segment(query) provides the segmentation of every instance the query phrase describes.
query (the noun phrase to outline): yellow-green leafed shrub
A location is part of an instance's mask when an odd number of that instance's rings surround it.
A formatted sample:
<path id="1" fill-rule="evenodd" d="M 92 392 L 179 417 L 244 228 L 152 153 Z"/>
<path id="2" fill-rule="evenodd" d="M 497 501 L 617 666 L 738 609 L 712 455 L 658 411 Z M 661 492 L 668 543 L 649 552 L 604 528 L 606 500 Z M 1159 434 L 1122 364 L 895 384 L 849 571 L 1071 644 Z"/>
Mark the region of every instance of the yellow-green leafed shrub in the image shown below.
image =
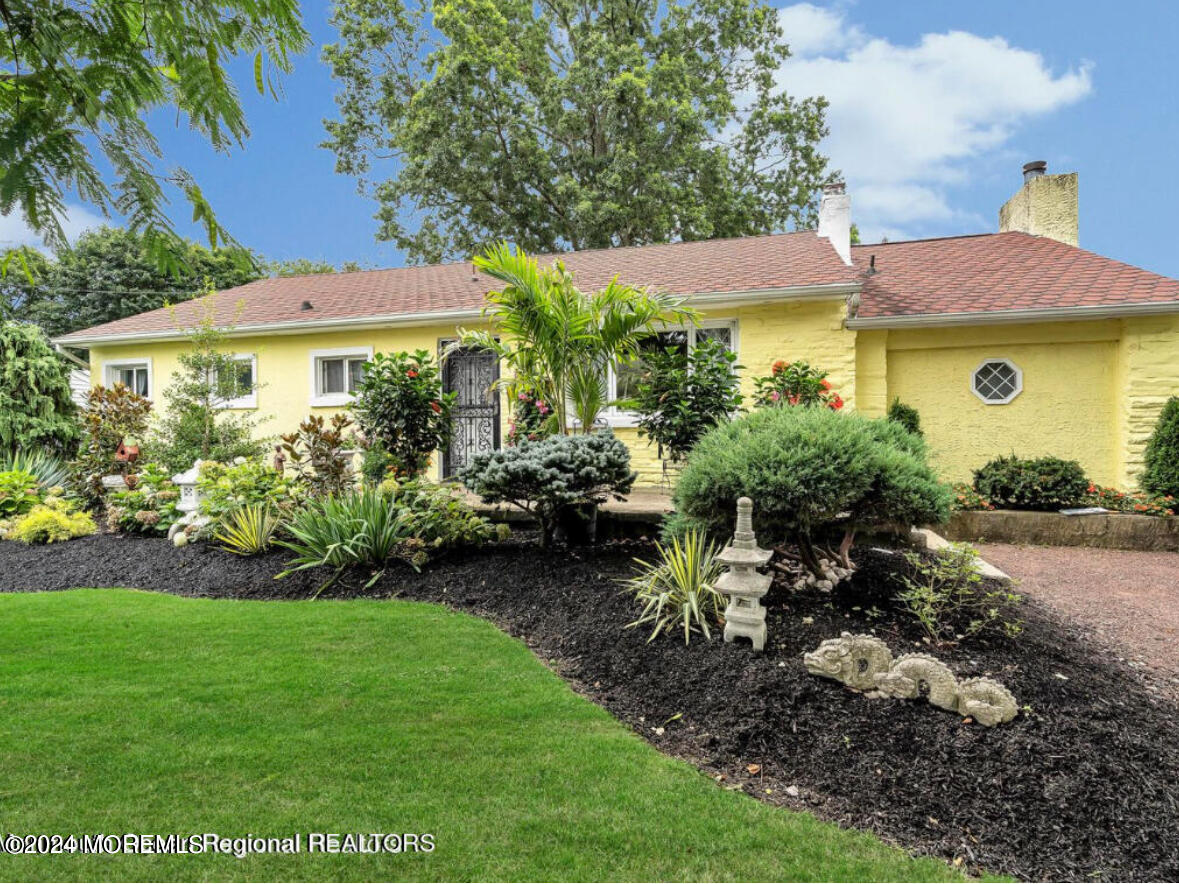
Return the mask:
<path id="1" fill-rule="evenodd" d="M 69 512 L 67 507 L 56 502 L 37 505 L 25 515 L 15 520 L 7 535 L 8 539 L 29 543 L 49 543 L 68 540 L 92 534 L 97 530 L 95 523 L 89 514 L 84 512 Z"/>

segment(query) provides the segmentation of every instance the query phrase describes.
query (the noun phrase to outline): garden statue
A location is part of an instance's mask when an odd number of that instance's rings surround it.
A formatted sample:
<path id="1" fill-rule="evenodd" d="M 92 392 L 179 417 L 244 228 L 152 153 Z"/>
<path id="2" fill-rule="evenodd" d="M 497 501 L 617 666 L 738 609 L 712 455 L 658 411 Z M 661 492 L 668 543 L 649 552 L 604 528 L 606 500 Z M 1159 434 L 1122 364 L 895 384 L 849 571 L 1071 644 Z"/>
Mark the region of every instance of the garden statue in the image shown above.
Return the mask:
<path id="1" fill-rule="evenodd" d="M 189 470 L 172 477 L 172 482 L 176 485 L 180 495 L 176 508 L 184 515 L 168 529 L 168 537 L 171 541 L 180 532 L 191 526 L 202 527 L 210 523 L 210 518 L 200 515 L 201 496 L 197 487 L 201 463 L 198 458 Z"/>
<path id="2" fill-rule="evenodd" d="M 969 716 L 982 725 L 989 727 L 1010 721 L 1016 716 L 1018 709 L 1015 698 L 1005 686 L 991 678 L 982 677 L 964 680 L 960 683 L 959 688 L 957 712 L 965 716 Z"/>
<path id="3" fill-rule="evenodd" d="M 737 502 L 737 522 L 732 542 L 721 551 L 716 560 L 727 568 L 716 581 L 715 589 L 730 597 L 725 613 L 724 642 L 732 642 L 738 635 L 751 638 L 754 650 L 759 651 L 764 649 L 767 634 L 765 609 L 759 601 L 769 590 L 773 577 L 758 572 L 756 568 L 765 566 L 772 556 L 772 551 L 758 548 L 752 526 L 752 500 L 743 496 Z"/>
<path id="4" fill-rule="evenodd" d="M 281 475 L 284 473 L 286 460 L 282 445 L 274 445 L 275 455 L 273 461 L 273 469 Z"/>
<path id="5" fill-rule="evenodd" d="M 870 692 L 869 696 L 914 699 L 924 698 L 931 704 L 943 709 L 961 714 L 986 727 L 1011 721 L 1018 712 L 1016 700 L 1009 690 L 999 682 L 986 677 L 972 678 L 959 682 L 945 663 L 927 654 L 906 654 L 894 660 L 885 642 L 870 635 L 853 635 L 844 631 L 840 638 L 824 640 L 815 651 L 804 653 L 804 664 L 811 674 L 836 680 L 856 690 Z"/>
<path id="6" fill-rule="evenodd" d="M 876 676 L 876 688 L 887 696 L 904 699 L 917 699 L 924 697 L 933 705 L 949 711 L 956 711 L 958 704 L 958 683 L 953 673 L 945 663 L 929 655 L 923 654 L 908 654 L 897 658 L 888 672 Z"/>
<path id="7" fill-rule="evenodd" d="M 876 689 L 876 676 L 887 673 L 892 663 L 892 654 L 887 645 L 876 637 L 864 634 L 853 635 L 844 631 L 840 638 L 824 640 L 816 650 L 803 655 L 805 665 L 809 673 L 841 682 L 850 687 L 862 691 Z"/>

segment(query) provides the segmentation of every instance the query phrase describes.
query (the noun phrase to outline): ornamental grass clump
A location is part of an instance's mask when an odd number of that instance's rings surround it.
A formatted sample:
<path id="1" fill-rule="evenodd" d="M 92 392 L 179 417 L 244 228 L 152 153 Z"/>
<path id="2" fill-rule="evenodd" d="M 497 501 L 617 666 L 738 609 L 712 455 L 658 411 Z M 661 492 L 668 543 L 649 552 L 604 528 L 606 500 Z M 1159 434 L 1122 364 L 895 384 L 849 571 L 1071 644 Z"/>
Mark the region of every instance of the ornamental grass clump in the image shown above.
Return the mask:
<path id="1" fill-rule="evenodd" d="M 695 528 L 719 540 L 732 535 L 737 499 L 749 496 L 754 502 L 754 526 L 758 535 L 779 543 L 790 541 L 796 545 L 801 563 L 815 579 L 826 579 L 821 558 L 852 567 L 849 555 L 857 530 L 868 527 L 897 526 L 943 522 L 949 515 L 950 493 L 928 466 L 925 442 L 896 423 L 836 412 L 827 407 L 765 408 L 711 431 L 699 441 L 676 485 L 674 500 L 676 515 L 667 526 L 671 535 Z M 842 534 L 837 550 L 823 544 Z"/>
<path id="2" fill-rule="evenodd" d="M 630 456 L 627 447 L 610 433 L 606 431 L 576 436 L 554 436 L 536 441 L 524 441 L 513 447 L 477 455 L 459 475 L 463 484 L 487 503 L 507 503 L 521 509 L 537 522 L 541 529 L 543 547 L 552 544 L 562 512 L 585 505 L 596 506 L 612 496 L 620 500 L 630 491 L 637 476 L 630 468 Z"/>
<path id="3" fill-rule="evenodd" d="M 711 639 L 711 625 L 717 624 L 725 605 L 724 595 L 714 587 L 724 568 L 717 560 L 717 545 L 698 531 L 689 530 L 682 539 L 676 536 L 669 545 L 655 544 L 660 559 L 654 564 L 635 558 L 642 571 L 623 582 L 624 592 L 631 594 L 642 607 L 640 616 L 626 626 L 630 628 L 652 624 L 648 643 L 660 634 L 682 629 L 685 644 L 689 644 L 693 632 L 700 632 L 707 639 Z"/>

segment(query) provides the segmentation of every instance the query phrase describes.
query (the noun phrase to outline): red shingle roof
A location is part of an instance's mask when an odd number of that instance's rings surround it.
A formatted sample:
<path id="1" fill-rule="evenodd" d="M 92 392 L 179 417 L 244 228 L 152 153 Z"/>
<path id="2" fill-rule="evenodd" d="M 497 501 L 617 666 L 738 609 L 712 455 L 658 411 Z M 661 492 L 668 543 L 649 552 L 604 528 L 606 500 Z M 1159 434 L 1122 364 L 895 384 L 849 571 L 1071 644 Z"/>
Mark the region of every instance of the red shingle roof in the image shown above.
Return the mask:
<path id="1" fill-rule="evenodd" d="M 854 267 L 845 266 L 828 242 L 809 231 L 785 234 L 569 253 L 559 256 L 585 289 L 600 288 L 612 277 L 682 295 L 758 291 L 800 286 L 863 284 L 858 319 L 958 313 L 993 313 L 1029 309 L 1117 306 L 1179 302 L 1179 282 L 1049 239 L 1015 232 L 854 246 Z M 216 302 L 218 323 L 252 327 L 305 324 L 479 310 L 490 283 L 467 262 L 337 274 L 265 279 L 221 293 Z M 174 310 L 156 310 L 65 335 L 61 341 L 175 333 L 178 326 L 191 325 L 196 311 L 191 303 L 182 303 Z M 875 273 L 868 274 L 869 260 L 876 255 Z"/>
<path id="2" fill-rule="evenodd" d="M 843 263 L 828 241 L 811 232 L 795 233 L 567 253 L 560 256 L 583 289 L 604 287 L 615 274 L 623 281 L 684 295 L 859 282 L 859 272 Z M 495 287 L 489 277 L 474 274 L 470 262 L 260 280 L 218 294 L 215 322 L 240 326 L 355 319 L 481 309 L 486 292 Z M 58 340 L 172 332 L 193 321 L 193 306 L 180 303 L 175 310 L 156 310 L 68 334 Z M 314 309 L 302 310 L 303 301 L 309 301 Z"/>
<path id="3" fill-rule="evenodd" d="M 853 262 L 866 275 L 871 255 L 875 255 L 875 273 L 865 276 L 858 319 L 923 314 L 969 313 L 1052 308 L 1117 306 L 1179 301 L 1179 282 L 1051 239 L 1015 232 L 853 246 Z"/>

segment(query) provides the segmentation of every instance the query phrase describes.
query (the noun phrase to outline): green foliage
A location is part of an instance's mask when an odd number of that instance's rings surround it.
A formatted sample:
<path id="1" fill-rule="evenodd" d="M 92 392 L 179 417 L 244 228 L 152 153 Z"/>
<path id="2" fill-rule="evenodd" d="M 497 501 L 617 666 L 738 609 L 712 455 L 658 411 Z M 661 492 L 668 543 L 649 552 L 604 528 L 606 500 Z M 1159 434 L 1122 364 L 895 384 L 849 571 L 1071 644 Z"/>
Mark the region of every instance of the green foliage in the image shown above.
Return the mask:
<path id="1" fill-rule="evenodd" d="M 624 406 L 639 413 L 639 431 L 657 444 L 660 458 L 666 453 L 672 461 L 682 461 L 701 436 L 716 425 L 728 421 L 740 408 L 743 398 L 739 392 L 737 372 L 744 367 L 736 364 L 736 355 L 718 340 L 703 340 L 688 352 L 674 349 L 645 352 L 641 358 L 643 370 L 636 384 L 636 396 Z"/>
<path id="2" fill-rule="evenodd" d="M 164 392 L 166 408 L 154 431 L 150 447 L 154 457 L 175 473 L 189 469 L 196 460 L 230 461 L 237 457 L 256 457 L 265 451 L 264 443 L 253 439 L 256 421 L 245 414 L 236 414 L 224 408 L 222 403 L 250 394 L 257 389 L 256 379 L 243 375 L 240 365 L 233 355 L 222 350 L 228 339 L 228 329 L 215 324 L 215 297 L 211 291 L 206 291 L 207 298 L 199 305 L 196 323 L 187 330 L 189 347 L 177 356 L 179 367 Z"/>
<path id="3" fill-rule="evenodd" d="M 324 57 L 341 85 L 339 118 L 326 123 L 338 171 L 371 181 L 371 161 L 393 157 L 395 174 L 368 189 L 380 204 L 378 238 L 394 241 L 414 259 L 430 262 L 473 254 L 487 242 L 507 238 L 529 251 L 545 252 L 748 235 L 808 225 L 826 164 L 817 147 L 825 132 L 823 98 L 791 99 L 777 80 L 778 67 L 789 54 L 774 8 L 757 0 L 713 0 L 636 4 L 609 0 L 531 4 L 497 0 L 441 0 L 432 4 L 385 0 L 336 0 L 331 16 L 341 40 L 324 48 Z"/>
<path id="4" fill-rule="evenodd" d="M 918 622 L 933 642 L 968 638 L 984 632 L 998 631 L 1014 637 L 1022 631 L 1022 623 L 1017 616 L 1017 606 L 1022 600 L 1021 596 L 1004 586 L 998 587 L 985 583 L 979 570 L 977 551 L 965 544 L 954 544 L 933 554 L 905 553 L 910 572 L 901 577 L 904 587 L 897 595 L 897 599 Z"/>
<path id="5" fill-rule="evenodd" d="M 112 531 L 152 534 L 166 534 L 170 527 L 181 518 L 182 514 L 178 508 L 180 493 L 171 480 L 169 471 L 162 465 L 149 463 L 137 467 L 136 482 L 134 489 L 114 491 L 109 496 L 107 511 L 107 527 Z"/>
<path id="6" fill-rule="evenodd" d="M 1144 456 L 1144 467 L 1140 480 L 1141 489 L 1155 495 L 1179 497 L 1179 397 L 1171 397 L 1162 409 L 1155 428 L 1147 443 Z"/>
<path id="7" fill-rule="evenodd" d="M 485 312 L 489 326 L 488 330 L 460 331 L 460 339 L 451 349 L 472 348 L 493 352 L 510 374 L 497 380 L 496 387 L 506 387 L 512 396 L 526 390 L 554 408 L 549 431 L 564 434 L 575 416 L 584 432 L 590 432 L 607 401 L 606 366 L 638 357 L 641 342 L 661 323 L 695 320 L 697 312 L 682 306 L 682 299 L 611 281 L 604 289 L 588 295 L 579 290 L 562 262 L 541 268 L 535 259 L 503 242 L 490 247 L 473 261 L 480 270 L 503 284 L 502 290 L 489 292 Z"/>
<path id="8" fill-rule="evenodd" d="M 236 510 L 249 506 L 269 508 L 281 515 L 288 514 L 301 502 L 303 495 L 297 482 L 258 460 L 248 460 L 240 464 L 225 464 L 217 462 L 202 462 L 198 473 L 197 488 L 201 496 L 200 513 L 219 523 Z"/>
<path id="9" fill-rule="evenodd" d="M 503 539 L 496 526 L 477 514 L 463 497 L 460 489 L 453 485 L 440 485 L 421 480 L 402 482 L 388 478 L 380 486 L 380 491 L 390 497 L 407 513 L 410 534 L 431 549 L 480 546 L 492 540 Z"/>
<path id="10" fill-rule="evenodd" d="M 26 514 L 16 519 L 7 531 L 0 534 L 8 539 L 31 544 L 43 544 L 64 541 L 92 534 L 98 529 L 89 513 L 77 511 L 63 499 L 51 496 L 42 503 L 35 506 Z"/>
<path id="11" fill-rule="evenodd" d="M 6 453 L 0 452 L 0 471 L 17 470 L 32 473 L 43 488 L 49 488 L 66 485 L 69 479 L 69 467 L 60 457 L 44 449 L 19 449 L 14 452 Z"/>
<path id="12" fill-rule="evenodd" d="M 505 445 L 512 446 L 525 439 L 535 441 L 551 434 L 555 429 L 552 418 L 553 408 L 540 397 L 530 390 L 520 389 L 513 398 L 513 411 L 507 435 L 504 441 Z"/>
<path id="13" fill-rule="evenodd" d="M 887 419 L 898 423 L 911 433 L 919 436 L 923 436 L 920 424 L 920 417 L 918 411 L 913 407 L 901 402 L 898 396 L 890 405 L 887 412 Z"/>
<path id="14" fill-rule="evenodd" d="M 1164 517 L 1175 515 L 1176 497 L 1169 495 L 1161 495 L 1139 492 L 1123 492 L 1114 488 L 1091 484 L 1082 503 L 1086 506 L 1099 506 L 1117 512 Z"/>
<path id="15" fill-rule="evenodd" d="M 443 393 L 439 365 L 426 350 L 418 350 L 413 353 L 376 354 L 365 366 L 363 379 L 352 404 L 352 410 L 367 439 L 379 441 L 382 449 L 391 459 L 391 468 L 399 477 L 414 477 L 427 469 L 432 451 L 447 447 L 451 432 L 451 414 L 458 393 Z"/>
<path id="16" fill-rule="evenodd" d="M 836 411 L 842 409 L 844 404 L 840 396 L 832 391 L 830 383 L 827 379 L 827 372 L 811 366 L 806 361 L 798 360 L 789 364 L 780 359 L 773 364 L 770 375 L 755 378 L 755 404 L 760 407 L 798 406 L 822 405 Z"/>
<path id="17" fill-rule="evenodd" d="M 149 400 L 133 392 L 120 383 L 111 388 L 99 386 L 88 391 L 82 414 L 83 443 L 76 459 L 70 463 L 70 487 L 72 492 L 85 502 L 88 508 L 95 509 L 102 507 L 104 492 L 101 476 L 124 473 L 127 465 L 117 462 L 115 457 L 117 448 L 121 441 L 133 442 L 141 438 L 146 431 L 152 405 Z"/>
<path id="18" fill-rule="evenodd" d="M 259 554 L 270 548 L 281 522 L 279 515 L 266 504 L 247 504 L 229 512 L 222 521 L 219 530 L 214 534 L 214 539 L 222 544 L 222 549 L 238 555 L 247 556 Z"/>
<path id="19" fill-rule="evenodd" d="M 996 458 L 974 472 L 974 489 L 996 506 L 1002 508 L 1034 510 L 1053 510 L 1077 505 L 1084 501 L 1090 484 L 1078 462 L 1052 457 L 1024 459 L 1013 456 Z"/>
<path id="20" fill-rule="evenodd" d="M 344 569 L 351 567 L 369 568 L 373 573 L 365 588 L 377 581 L 391 562 L 402 559 L 418 571 L 427 558 L 423 543 L 414 537 L 412 515 L 392 497 L 375 489 L 368 488 L 346 494 L 313 499 L 293 516 L 288 526 L 291 538 L 276 541 L 295 554 L 287 569 L 276 577 L 281 578 L 295 572 L 316 567 L 331 567 L 336 571 L 320 588 L 316 595 L 334 581 Z"/>
<path id="21" fill-rule="evenodd" d="M 38 448 L 71 455 L 78 442 L 79 432 L 75 418 L 76 408 L 71 397 L 68 365 L 53 350 L 44 332 L 33 324 L 0 320 L 0 452 L 10 452 L 18 446 L 29 449 Z"/>
<path id="22" fill-rule="evenodd" d="M 348 261 L 342 262 L 338 267 L 326 261 L 301 258 L 272 261 L 266 264 L 266 268 L 276 277 L 289 277 L 354 272 L 362 269 L 358 262 Z"/>
<path id="23" fill-rule="evenodd" d="M 544 546 L 551 544 L 559 515 L 563 509 L 584 504 L 600 504 L 612 495 L 619 499 L 631 490 L 637 474 L 630 470 L 630 458 L 627 446 L 607 431 L 575 436 L 555 436 L 537 441 L 524 441 L 514 447 L 476 455 L 460 474 L 462 483 L 488 503 L 508 503 L 519 508 L 540 524 Z"/>
<path id="24" fill-rule="evenodd" d="M 822 574 L 814 544 L 839 527 L 845 531 L 844 559 L 857 528 L 895 524 L 904 526 L 943 522 L 948 515 L 950 494 L 929 468 L 924 442 L 895 423 L 835 412 L 825 408 L 767 408 L 711 430 L 695 446 L 674 491 L 675 531 L 697 528 L 719 538 L 732 534 L 737 499 L 749 496 L 754 502 L 754 524 L 765 545 L 793 539 L 805 565 L 816 575 Z"/>
<path id="25" fill-rule="evenodd" d="M 965 511 L 994 510 L 995 506 L 986 498 L 975 490 L 970 484 L 963 482 L 951 484 L 950 488 L 952 496 L 951 507 L 952 511 Z"/>
<path id="26" fill-rule="evenodd" d="M 178 190 L 192 207 L 192 220 L 204 226 L 211 245 L 227 239 L 196 182 L 183 169 L 159 170 L 154 161 L 162 152 L 147 122 L 152 111 L 168 105 L 219 152 L 244 143 L 248 129 L 238 92 L 225 67 L 235 56 L 254 55 L 255 88 L 274 93 L 273 74 L 290 70 L 290 58 L 308 44 L 296 0 L 185 0 L 129 7 L 119 0 L 94 0 L 85 4 L 63 0 L 4 0 L 0 7 L 0 57 L 4 71 L 0 103 L 0 215 L 19 211 L 19 216 L 54 249 L 68 245 L 63 225 L 67 192 L 75 192 L 106 215 L 114 210 L 147 236 L 149 249 L 160 263 L 174 268 L 183 258 L 183 250 L 165 213 L 165 182 Z"/>
<path id="27" fill-rule="evenodd" d="M 324 497 L 343 494 L 352 489 L 354 482 L 351 466 L 351 455 L 345 451 L 353 442 L 353 437 L 347 431 L 352 425 L 352 420 L 340 412 L 332 416 L 328 425 L 320 414 L 309 417 L 302 422 L 296 432 L 282 435 L 282 446 L 301 481 L 313 497 Z"/>
<path id="28" fill-rule="evenodd" d="M 26 513 L 41 501 L 42 492 L 37 477 L 32 473 L 22 470 L 9 470 L 0 473 L 0 518 L 7 519 Z"/>
<path id="29" fill-rule="evenodd" d="M 711 639 L 710 623 L 716 624 L 724 608 L 724 596 L 714 587 L 724 568 L 716 560 L 717 549 L 715 543 L 706 541 L 705 535 L 689 530 L 682 539 L 675 537 L 668 546 L 656 543 L 659 561 L 653 564 L 640 559 L 634 560 L 643 569 L 640 573 L 623 582 L 627 592 L 633 595 L 642 608 L 640 615 L 627 628 L 648 624 L 653 626 L 648 642 L 660 634 L 682 628 L 685 644 L 689 644 L 692 632 L 701 632 L 706 639 Z"/>
<path id="30" fill-rule="evenodd" d="M 59 250 L 56 260 L 41 265 L 25 304 L 24 317 L 41 325 L 50 335 L 58 335 L 185 301 L 201 294 L 206 282 L 219 290 L 242 285 L 263 276 L 252 256 L 239 249 L 210 249 L 186 240 L 178 245 L 180 264 L 172 269 L 161 267 L 151 247 L 151 238 L 131 230 L 104 226 L 83 232 L 71 246 Z"/>

